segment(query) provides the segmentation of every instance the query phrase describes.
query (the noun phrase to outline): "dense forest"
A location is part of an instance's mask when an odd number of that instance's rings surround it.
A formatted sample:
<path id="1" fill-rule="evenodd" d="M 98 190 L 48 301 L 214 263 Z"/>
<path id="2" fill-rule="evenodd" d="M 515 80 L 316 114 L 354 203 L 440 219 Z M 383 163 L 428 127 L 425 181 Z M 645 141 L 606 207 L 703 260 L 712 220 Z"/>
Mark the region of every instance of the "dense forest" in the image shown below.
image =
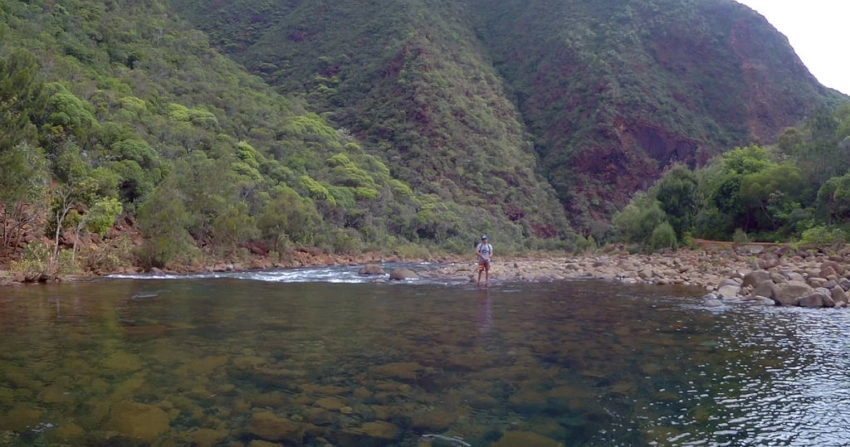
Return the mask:
<path id="1" fill-rule="evenodd" d="M 847 98 L 816 83 L 783 38 L 760 15 L 730 0 L 491 1 L 279 1 L 186 2 L 181 0 L 25 1 L 0 0 L 0 192 L 3 263 L 17 270 L 44 275 L 81 269 L 107 271 L 126 264 L 156 267 L 241 257 L 253 252 L 284 260 L 295 248 L 333 253 L 388 252 L 417 257 L 432 251 L 465 252 L 480 233 L 492 234 L 503 252 L 531 249 L 578 249 L 622 240 L 644 251 L 677 246 L 693 238 L 842 241 L 849 204 L 850 109 Z"/>

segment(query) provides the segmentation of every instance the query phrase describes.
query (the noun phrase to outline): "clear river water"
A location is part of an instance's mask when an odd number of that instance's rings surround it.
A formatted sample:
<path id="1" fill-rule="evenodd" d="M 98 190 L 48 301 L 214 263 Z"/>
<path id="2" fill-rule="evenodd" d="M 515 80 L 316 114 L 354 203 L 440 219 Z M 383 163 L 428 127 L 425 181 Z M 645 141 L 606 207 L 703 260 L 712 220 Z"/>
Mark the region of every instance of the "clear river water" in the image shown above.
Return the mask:
<path id="1" fill-rule="evenodd" d="M 715 307 L 703 306 L 699 290 L 582 280 L 535 283 L 497 283 L 485 290 L 466 283 L 419 280 L 396 282 L 358 276 L 356 266 L 179 277 L 113 277 L 93 281 L 0 289 L 0 446 L 40 445 L 361 446 L 850 446 L 850 310 L 765 307 L 738 303 Z"/>

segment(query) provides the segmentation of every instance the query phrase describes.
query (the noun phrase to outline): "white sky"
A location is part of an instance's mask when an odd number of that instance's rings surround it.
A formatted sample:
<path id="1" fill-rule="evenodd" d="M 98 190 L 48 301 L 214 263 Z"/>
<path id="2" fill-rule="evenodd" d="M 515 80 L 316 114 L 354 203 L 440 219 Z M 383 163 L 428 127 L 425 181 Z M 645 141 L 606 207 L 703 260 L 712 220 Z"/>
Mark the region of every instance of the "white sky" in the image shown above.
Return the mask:
<path id="1" fill-rule="evenodd" d="M 824 85 L 850 95 L 850 52 L 847 47 L 850 42 L 848 31 L 848 21 L 850 21 L 850 0 L 737 0 L 760 13 L 776 28 L 786 36 L 797 54 L 812 74 Z"/>

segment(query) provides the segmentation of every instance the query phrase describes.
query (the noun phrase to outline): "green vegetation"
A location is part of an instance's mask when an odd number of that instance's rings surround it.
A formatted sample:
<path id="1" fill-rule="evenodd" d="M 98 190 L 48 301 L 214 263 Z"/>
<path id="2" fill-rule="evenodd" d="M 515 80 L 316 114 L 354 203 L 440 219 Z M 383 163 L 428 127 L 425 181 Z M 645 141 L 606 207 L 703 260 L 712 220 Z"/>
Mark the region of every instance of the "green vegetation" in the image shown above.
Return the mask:
<path id="1" fill-rule="evenodd" d="M 726 153 L 704 168 L 692 171 L 680 166 L 672 168 L 644 194 L 637 195 L 625 209 L 617 214 L 613 221 L 618 238 L 642 250 L 654 250 L 660 248 L 653 236 L 656 230 L 667 233 L 666 224 L 675 230 L 675 240 L 682 244 L 690 237 L 742 241 L 781 241 L 796 240 L 806 244 L 834 244 L 848 240 L 850 198 L 850 105 L 846 104 L 831 113 L 821 113 L 808 120 L 799 128 L 789 128 L 776 146 L 768 147 L 750 145 Z"/>
<path id="2" fill-rule="evenodd" d="M 614 221 L 622 237 L 646 250 L 674 248 L 690 235 L 727 237 L 738 229 L 759 238 L 800 237 L 807 229 L 810 238 L 836 237 L 832 232 L 850 213 L 846 159 L 849 111 L 830 108 L 842 97 L 821 87 L 803 68 L 786 69 L 794 53 L 766 23 L 730 0 L 617 0 L 566 2 L 469 0 L 461 2 L 264 2 L 244 0 L 206 4 L 181 0 L 26 1 L 0 0 L 0 194 L 2 233 L 0 260 L 38 277 L 82 269 L 109 269 L 127 260 L 150 267 L 185 265 L 264 252 L 285 260 L 296 248 L 335 254 L 377 250 L 419 254 L 432 250 L 466 253 L 481 232 L 491 234 L 503 253 L 528 249 L 582 248 L 612 240 L 611 217 L 637 192 L 668 172 L 647 194 L 638 196 Z M 735 37 L 729 26 L 743 17 L 759 40 Z M 144 239 L 136 246 L 111 231 L 114 223 Z M 782 128 L 791 126 L 771 149 L 748 145 L 750 139 L 773 142 Z M 703 169 L 688 170 L 735 146 L 742 147 Z M 752 79 L 770 99 L 753 96 Z M 792 128 L 809 114 L 807 125 Z"/>
<path id="3" fill-rule="evenodd" d="M 207 36 L 175 17 L 167 2 L 26 2 L 4 0 L 0 2 L 0 200 L 3 205 L 3 257 L 23 257 L 23 235 L 43 234 L 50 242 L 48 251 L 29 249 L 32 269 L 48 275 L 58 272 L 62 263 L 76 264 L 75 256 L 92 234 L 104 238 L 119 215 L 134 220 L 145 241 L 135 254 L 142 265 L 153 266 L 201 261 L 206 257 L 240 256 L 248 243 L 284 257 L 294 247 L 315 247 L 330 253 L 402 249 L 413 243 L 441 249 L 468 251 L 468 241 L 484 230 L 505 238 L 505 249 L 536 245 L 535 237 L 563 237 L 569 234 L 560 206 L 537 174 L 519 123 L 511 120 L 510 136 L 483 137 L 475 143 L 491 148 L 484 159 L 470 159 L 466 149 L 458 150 L 442 125 L 432 128 L 424 140 L 413 126 L 397 139 L 378 142 L 358 137 L 327 119 L 328 102 L 280 89 L 280 94 L 210 47 Z M 495 77 L 478 84 L 488 96 L 474 101 L 499 101 L 510 111 L 510 104 L 500 97 Z M 447 105 L 432 117 L 450 125 L 449 109 L 472 109 L 475 104 Z M 450 82 L 445 77 L 468 75 L 446 72 L 439 78 L 411 80 L 422 85 Z M 401 163 L 384 152 L 391 144 L 404 159 L 428 161 Z M 489 116 L 491 129 L 474 129 L 479 135 L 503 125 Z M 337 81 L 329 75 L 316 83 L 329 87 Z M 421 97 L 421 107 L 427 107 L 432 98 Z M 436 64 L 439 60 L 431 56 L 423 63 Z M 410 86 L 411 95 L 422 88 Z"/>

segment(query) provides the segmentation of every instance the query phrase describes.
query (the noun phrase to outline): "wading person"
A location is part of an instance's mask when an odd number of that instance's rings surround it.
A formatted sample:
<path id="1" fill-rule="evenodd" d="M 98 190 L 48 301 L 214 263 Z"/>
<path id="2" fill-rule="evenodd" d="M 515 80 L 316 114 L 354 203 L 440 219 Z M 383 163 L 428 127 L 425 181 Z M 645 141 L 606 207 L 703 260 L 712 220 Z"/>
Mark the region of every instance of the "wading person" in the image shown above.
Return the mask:
<path id="1" fill-rule="evenodd" d="M 481 238 L 481 242 L 477 245 L 476 251 L 478 262 L 478 277 L 477 284 L 479 288 L 480 286 L 482 271 L 485 275 L 485 286 L 489 286 L 489 277 L 490 263 L 493 252 L 493 248 L 491 244 L 489 244 L 487 235 L 483 235 Z"/>

